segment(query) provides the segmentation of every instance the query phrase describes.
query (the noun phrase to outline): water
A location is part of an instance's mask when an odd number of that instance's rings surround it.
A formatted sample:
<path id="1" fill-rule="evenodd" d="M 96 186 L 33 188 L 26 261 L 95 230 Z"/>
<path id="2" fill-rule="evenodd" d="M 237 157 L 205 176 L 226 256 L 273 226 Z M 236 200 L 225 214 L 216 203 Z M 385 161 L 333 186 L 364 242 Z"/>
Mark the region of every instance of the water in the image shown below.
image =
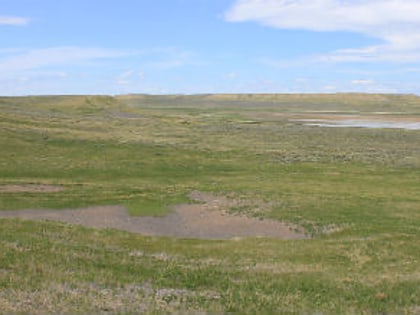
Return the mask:
<path id="1" fill-rule="evenodd" d="M 348 127 L 367 128 L 382 129 L 380 128 L 395 129 L 416 130 L 420 130 L 420 122 L 414 122 L 380 121 L 356 120 L 325 120 L 305 119 L 299 121 L 307 122 L 304 124 L 308 126 L 333 127 Z"/>

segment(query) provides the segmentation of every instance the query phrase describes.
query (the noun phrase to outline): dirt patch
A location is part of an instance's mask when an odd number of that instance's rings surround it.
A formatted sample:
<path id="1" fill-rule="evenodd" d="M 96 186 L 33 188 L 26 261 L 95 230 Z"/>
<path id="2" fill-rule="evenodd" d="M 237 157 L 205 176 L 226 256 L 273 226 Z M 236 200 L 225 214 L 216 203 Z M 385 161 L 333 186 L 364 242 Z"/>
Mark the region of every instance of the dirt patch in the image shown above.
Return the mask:
<path id="1" fill-rule="evenodd" d="M 147 235 L 175 237 L 179 238 L 218 239 L 229 239 L 241 237 L 266 237 L 286 239 L 300 239 L 307 238 L 304 232 L 295 226 L 291 226 L 275 220 L 259 219 L 233 215 L 228 213 L 228 208 L 234 201 L 222 196 L 217 196 L 200 192 L 192 192 L 189 197 L 200 204 L 182 204 L 174 207 L 173 212 L 163 217 L 130 217 L 123 206 L 99 206 L 80 209 L 0 211 L 0 218 L 13 217 L 34 220 L 50 220 L 59 221 L 99 228 L 112 228 Z"/>
<path id="2" fill-rule="evenodd" d="M 20 193 L 24 192 L 33 193 L 42 193 L 59 192 L 63 190 L 64 190 L 64 188 L 60 186 L 49 185 L 35 184 L 15 184 L 13 185 L 0 185 L 0 192 L 15 193 Z"/>

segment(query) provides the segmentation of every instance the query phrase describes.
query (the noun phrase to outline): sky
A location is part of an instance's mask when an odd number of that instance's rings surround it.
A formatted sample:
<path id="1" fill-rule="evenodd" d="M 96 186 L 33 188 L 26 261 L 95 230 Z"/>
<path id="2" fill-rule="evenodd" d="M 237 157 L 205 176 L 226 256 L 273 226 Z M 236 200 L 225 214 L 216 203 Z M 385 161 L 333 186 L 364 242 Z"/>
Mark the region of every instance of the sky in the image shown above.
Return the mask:
<path id="1" fill-rule="evenodd" d="M 385 93 L 412 93 L 420 95 L 420 0 L 103 0 L 0 0 L 0 95 L 79 94 L 106 94 L 110 95 L 133 93 L 162 94 L 240 93 L 327 93 L 350 92 Z"/>

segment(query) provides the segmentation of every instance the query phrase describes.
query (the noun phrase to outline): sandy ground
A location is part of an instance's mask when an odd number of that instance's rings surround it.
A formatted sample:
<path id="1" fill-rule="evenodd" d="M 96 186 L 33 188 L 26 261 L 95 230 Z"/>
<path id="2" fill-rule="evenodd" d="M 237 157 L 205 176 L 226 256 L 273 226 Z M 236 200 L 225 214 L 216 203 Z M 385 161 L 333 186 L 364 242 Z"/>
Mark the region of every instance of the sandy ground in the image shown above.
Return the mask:
<path id="1" fill-rule="evenodd" d="M 264 220 L 228 214 L 226 210 L 235 202 L 224 197 L 195 191 L 188 196 L 194 201 L 200 203 L 190 204 L 181 204 L 174 207 L 171 213 L 163 217 L 132 217 L 128 215 L 126 209 L 121 206 L 98 206 L 81 209 L 0 211 L 0 218 L 8 218 L 15 217 L 32 220 L 50 220 L 59 221 L 99 228 L 112 228 L 145 235 L 164 236 L 182 238 L 215 239 L 228 239 L 246 237 L 265 237 L 287 239 L 302 239 L 307 237 L 302 231 L 278 221 L 265 219 Z"/>

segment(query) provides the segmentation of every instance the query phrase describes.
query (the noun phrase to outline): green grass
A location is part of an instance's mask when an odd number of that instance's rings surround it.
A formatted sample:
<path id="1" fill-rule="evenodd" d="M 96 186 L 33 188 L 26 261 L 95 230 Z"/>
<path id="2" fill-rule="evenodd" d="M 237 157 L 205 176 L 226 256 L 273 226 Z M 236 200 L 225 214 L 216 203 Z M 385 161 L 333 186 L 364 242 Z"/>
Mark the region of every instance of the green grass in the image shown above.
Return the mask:
<path id="1" fill-rule="evenodd" d="M 174 204 L 188 202 L 187 194 L 193 190 L 233 195 L 239 198 L 272 202 L 276 206 L 258 211 L 244 207 L 230 210 L 301 224 L 314 236 L 311 240 L 290 241 L 259 239 L 228 241 L 179 240 L 135 235 L 119 231 L 92 229 L 52 222 L 32 222 L 0 218 L 0 313 L 155 313 L 208 311 L 216 313 L 355 314 L 415 314 L 420 312 L 419 248 L 420 244 L 420 131 L 312 127 L 290 122 L 284 114 L 302 114 L 325 110 L 332 112 L 357 112 L 366 115 L 386 111 L 402 116 L 419 117 L 420 100 L 417 96 L 340 94 L 335 95 L 272 95 L 122 96 L 114 98 L 103 96 L 0 98 L 0 185 L 35 183 L 61 185 L 65 190 L 52 193 L 26 193 L 0 192 L 0 210 L 50 208 L 56 209 L 115 204 L 125 205 L 131 215 L 166 215 Z"/>
<path id="2" fill-rule="evenodd" d="M 418 287 L 418 262 L 414 256 L 419 244 L 418 237 L 394 234 L 365 238 L 334 238 L 306 241 L 280 241 L 259 239 L 236 241 L 211 241 L 177 240 L 143 237 L 121 232 L 106 230 L 98 231 L 56 223 L 37 223 L 9 220 L 0 222 L 2 274 L 1 281 L 3 299 L 21 306 L 20 311 L 31 313 L 52 310 L 56 312 L 71 313 L 99 312 L 104 310 L 134 312 L 143 307 L 160 312 L 190 309 L 194 311 L 204 310 L 244 313 L 306 313 L 321 312 L 326 314 L 361 313 L 414 313 L 419 302 Z"/>

